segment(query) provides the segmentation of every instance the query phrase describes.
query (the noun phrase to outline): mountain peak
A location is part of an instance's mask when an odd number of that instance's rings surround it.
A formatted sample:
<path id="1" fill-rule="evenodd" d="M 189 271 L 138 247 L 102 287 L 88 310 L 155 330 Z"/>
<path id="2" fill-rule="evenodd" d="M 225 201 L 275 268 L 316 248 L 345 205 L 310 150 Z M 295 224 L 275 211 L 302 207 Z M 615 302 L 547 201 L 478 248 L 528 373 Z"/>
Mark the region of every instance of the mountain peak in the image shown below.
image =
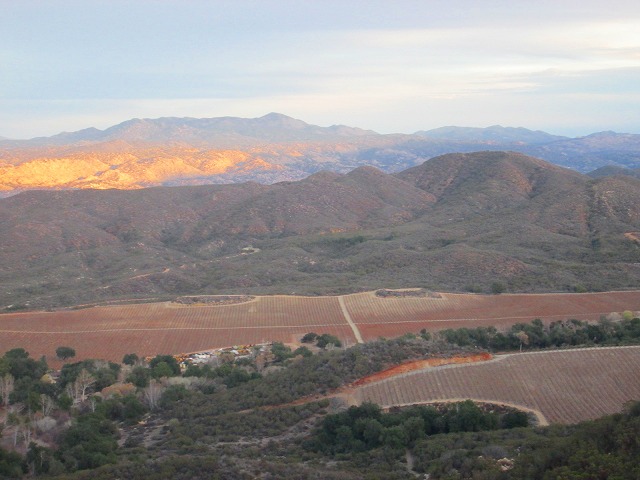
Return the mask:
<path id="1" fill-rule="evenodd" d="M 476 208 L 489 209 L 510 208 L 517 203 L 529 199 L 544 185 L 549 188 L 555 185 L 554 190 L 561 191 L 564 185 L 582 184 L 587 181 L 583 175 L 526 155 L 514 152 L 490 151 L 448 154 L 433 158 L 420 165 L 396 174 L 398 178 L 433 194 L 439 199 L 455 204 L 468 204 L 469 212 Z"/>
<path id="2" fill-rule="evenodd" d="M 531 145 L 547 143 L 567 138 L 554 135 L 541 131 L 535 131 L 527 129 L 523 127 L 504 127 L 500 125 L 495 125 L 485 128 L 446 126 L 427 131 L 422 131 L 416 132 L 416 134 L 429 139 L 462 142 L 476 142 L 499 145 Z"/>
<path id="3" fill-rule="evenodd" d="M 257 119 L 262 120 L 294 120 L 301 121 L 296 119 L 292 117 L 276 112 L 271 112 Z"/>

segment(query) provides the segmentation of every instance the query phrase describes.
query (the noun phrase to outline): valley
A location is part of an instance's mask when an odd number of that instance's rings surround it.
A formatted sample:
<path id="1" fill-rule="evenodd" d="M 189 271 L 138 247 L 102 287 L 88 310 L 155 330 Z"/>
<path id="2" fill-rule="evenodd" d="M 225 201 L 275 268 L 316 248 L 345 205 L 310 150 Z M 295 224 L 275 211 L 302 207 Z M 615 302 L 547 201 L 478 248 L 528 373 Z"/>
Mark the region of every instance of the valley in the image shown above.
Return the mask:
<path id="1" fill-rule="evenodd" d="M 0 480 L 640 480 L 640 10 L 634 2 L 401 2 L 120 1 L 48 2 L 0 1 Z"/>

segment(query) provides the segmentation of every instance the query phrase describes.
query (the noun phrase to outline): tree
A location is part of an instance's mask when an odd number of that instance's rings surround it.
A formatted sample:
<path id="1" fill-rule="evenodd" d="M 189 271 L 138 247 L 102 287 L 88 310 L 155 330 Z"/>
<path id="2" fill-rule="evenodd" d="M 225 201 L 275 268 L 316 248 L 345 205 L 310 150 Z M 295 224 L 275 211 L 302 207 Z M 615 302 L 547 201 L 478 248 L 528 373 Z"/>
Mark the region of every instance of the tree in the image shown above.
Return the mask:
<path id="1" fill-rule="evenodd" d="M 41 404 L 40 404 L 42 412 L 44 416 L 49 416 L 55 406 L 55 401 L 49 396 L 45 394 L 41 394 L 40 396 Z"/>
<path id="2" fill-rule="evenodd" d="M 128 365 L 134 366 L 139 360 L 139 358 L 137 354 L 134 353 L 124 354 L 122 361 L 123 364 Z"/>
<path id="3" fill-rule="evenodd" d="M 53 458 L 53 452 L 48 448 L 38 445 L 31 441 L 27 452 L 26 459 L 31 474 L 42 474 L 50 472 L 51 463 L 56 461 Z"/>
<path id="4" fill-rule="evenodd" d="M 515 334 L 515 335 L 518 339 L 520 342 L 520 351 L 522 351 L 522 347 L 524 343 L 524 345 L 528 345 L 529 343 L 529 336 L 524 331 L 520 331 Z"/>
<path id="5" fill-rule="evenodd" d="M 57 348 L 56 349 L 56 355 L 60 360 L 65 361 L 70 358 L 72 358 L 76 356 L 76 352 L 73 348 L 65 346 L 61 346 Z"/>
<path id="6" fill-rule="evenodd" d="M 14 377 L 10 373 L 6 373 L 4 376 L 0 377 L 0 405 L 9 403 L 9 395 L 13 392 L 14 388 Z"/>
<path id="7" fill-rule="evenodd" d="M 157 379 L 165 377 L 171 377 L 174 373 L 168 363 L 163 361 L 158 363 L 153 367 L 152 372 L 152 376 Z"/>
<path id="8" fill-rule="evenodd" d="M 313 355 L 313 353 L 306 346 L 302 346 L 293 351 L 293 356 L 297 356 L 300 355 L 304 357 L 309 357 Z"/>
<path id="9" fill-rule="evenodd" d="M 142 388 L 146 387 L 149 383 L 151 375 L 151 370 L 143 366 L 135 366 L 129 375 L 126 380 L 132 383 L 136 386 Z"/>
<path id="10" fill-rule="evenodd" d="M 62 436 L 56 455 L 69 471 L 95 468 L 108 463 L 115 463 L 117 458 L 115 453 L 117 449 L 117 429 L 114 423 L 96 413 L 79 416 L 75 424 L 70 427 Z"/>
<path id="11" fill-rule="evenodd" d="M 22 457 L 18 453 L 5 450 L 0 447 L 0 478 L 16 478 L 14 479 L 24 478 L 24 474 L 25 472 L 22 467 Z"/>
<path id="12" fill-rule="evenodd" d="M 161 376 L 178 376 L 181 374 L 180 367 L 175 358 L 171 355 L 158 355 L 149 362 L 150 369 L 155 369 L 156 366 L 161 363 L 165 363 L 169 368 L 171 373 L 166 374 Z"/>
<path id="13" fill-rule="evenodd" d="M 362 431 L 362 437 L 364 441 L 369 448 L 377 447 L 381 443 L 384 428 L 379 421 L 371 418 L 364 418 L 356 420 L 356 427 Z"/>
<path id="14" fill-rule="evenodd" d="M 73 383 L 68 385 L 68 389 L 70 396 L 74 399 L 74 403 L 83 403 L 86 399 L 89 388 L 95 383 L 95 379 L 87 370 L 83 368 L 78 375 Z"/>
<path id="15" fill-rule="evenodd" d="M 271 351 L 275 358 L 275 362 L 282 362 L 292 356 L 291 349 L 287 346 L 280 342 L 274 342 L 271 347 Z"/>
<path id="16" fill-rule="evenodd" d="M 147 387 L 143 390 L 144 398 L 150 410 L 155 410 L 158 405 L 163 392 L 164 392 L 165 388 L 162 384 L 155 380 L 152 380 Z"/>

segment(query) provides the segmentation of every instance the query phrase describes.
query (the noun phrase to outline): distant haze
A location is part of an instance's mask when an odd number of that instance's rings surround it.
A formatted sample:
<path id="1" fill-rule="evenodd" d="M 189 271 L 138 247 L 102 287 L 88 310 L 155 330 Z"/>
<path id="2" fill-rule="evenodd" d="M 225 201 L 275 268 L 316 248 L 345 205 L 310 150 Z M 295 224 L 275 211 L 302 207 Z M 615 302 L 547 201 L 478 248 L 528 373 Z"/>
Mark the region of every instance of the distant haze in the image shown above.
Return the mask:
<path id="1" fill-rule="evenodd" d="M 50 2 L 0 0 L 0 63 L 0 137 L 29 138 L 92 127 L 104 129 L 127 118 L 187 117 L 259 117 L 275 110 L 320 126 L 343 124 L 384 133 L 409 133 L 449 125 L 484 127 L 497 124 L 546 131 L 557 135 L 578 136 L 605 130 L 640 134 L 640 9 L 635 1 L 596 1 L 525 2 L 456 0 L 449 2 L 402 0 L 296 2 L 288 0 L 269 2 L 257 0 L 127 1 L 65 0 Z"/>
<path id="2" fill-rule="evenodd" d="M 65 189 L 92 188 L 134 189 L 160 185 L 171 186 L 247 182 L 271 183 L 301 179 L 321 170 L 346 173 L 359 166 L 374 166 L 388 172 L 397 172 L 444 153 L 500 150 L 521 152 L 585 173 L 606 166 L 618 167 L 626 174 L 640 167 L 640 135 L 601 131 L 578 139 L 520 128 L 496 126 L 485 128 L 444 127 L 408 135 L 381 135 L 369 130 L 344 126 L 321 127 L 281 114 L 273 112 L 262 117 L 250 119 L 237 117 L 132 119 L 103 130 L 92 128 L 29 140 L 0 140 L 0 197 L 9 196 L 23 190 L 46 188 Z"/>

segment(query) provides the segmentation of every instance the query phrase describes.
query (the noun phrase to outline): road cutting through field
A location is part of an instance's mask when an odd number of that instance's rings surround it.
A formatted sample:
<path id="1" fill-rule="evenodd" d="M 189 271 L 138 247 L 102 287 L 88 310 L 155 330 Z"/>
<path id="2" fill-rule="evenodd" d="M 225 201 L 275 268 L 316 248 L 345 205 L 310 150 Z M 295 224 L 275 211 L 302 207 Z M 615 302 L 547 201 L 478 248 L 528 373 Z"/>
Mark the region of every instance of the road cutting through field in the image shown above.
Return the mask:
<path id="1" fill-rule="evenodd" d="M 356 339 L 358 343 L 365 343 L 358 328 L 353 321 L 347 308 L 343 296 L 339 296 L 338 301 L 342 312 L 347 322 L 351 328 Z"/>

